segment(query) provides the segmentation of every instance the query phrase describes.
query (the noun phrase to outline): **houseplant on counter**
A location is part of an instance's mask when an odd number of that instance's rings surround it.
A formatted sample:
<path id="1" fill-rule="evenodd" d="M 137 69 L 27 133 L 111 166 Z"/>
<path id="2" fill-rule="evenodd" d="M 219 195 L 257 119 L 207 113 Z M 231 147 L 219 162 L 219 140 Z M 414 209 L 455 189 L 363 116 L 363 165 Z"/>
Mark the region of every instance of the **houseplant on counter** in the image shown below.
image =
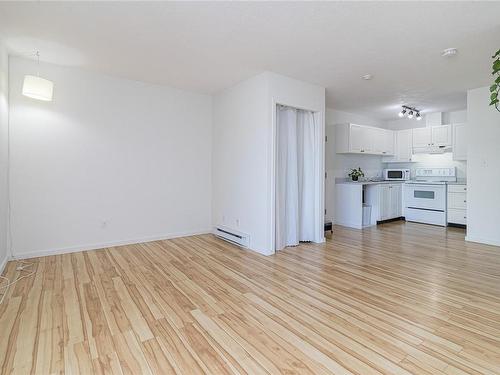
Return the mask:
<path id="1" fill-rule="evenodd" d="M 351 169 L 351 170 L 348 175 L 350 178 L 351 176 L 352 181 L 358 181 L 359 177 L 364 177 L 364 174 L 360 167 L 357 168 L 359 169 Z"/>

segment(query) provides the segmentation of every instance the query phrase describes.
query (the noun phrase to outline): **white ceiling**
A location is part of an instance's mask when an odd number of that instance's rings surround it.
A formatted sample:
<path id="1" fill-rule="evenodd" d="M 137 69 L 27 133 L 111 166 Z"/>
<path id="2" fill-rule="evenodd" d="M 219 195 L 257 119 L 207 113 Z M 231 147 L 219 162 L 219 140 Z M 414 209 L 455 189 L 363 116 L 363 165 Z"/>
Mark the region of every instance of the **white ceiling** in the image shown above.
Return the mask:
<path id="1" fill-rule="evenodd" d="M 27 54 L 38 48 L 44 61 L 70 66 L 76 66 L 117 76 L 168 85 L 204 93 L 213 93 L 265 70 L 269 70 L 327 87 L 327 107 L 368 115 L 381 120 L 395 119 L 400 104 L 414 105 L 427 112 L 465 108 L 466 89 L 488 85 L 490 78 L 490 56 L 500 45 L 500 3 L 488 2 L 303 2 L 299 3 L 273 2 L 262 3 L 242 2 L 148 2 L 9 3 L 1 2 L 0 7 L 0 35 L 15 54 Z M 459 54 L 451 59 L 441 58 L 440 51 L 449 47 L 459 48 Z M 360 77 L 368 72 L 374 75 L 373 81 L 364 81 Z"/>

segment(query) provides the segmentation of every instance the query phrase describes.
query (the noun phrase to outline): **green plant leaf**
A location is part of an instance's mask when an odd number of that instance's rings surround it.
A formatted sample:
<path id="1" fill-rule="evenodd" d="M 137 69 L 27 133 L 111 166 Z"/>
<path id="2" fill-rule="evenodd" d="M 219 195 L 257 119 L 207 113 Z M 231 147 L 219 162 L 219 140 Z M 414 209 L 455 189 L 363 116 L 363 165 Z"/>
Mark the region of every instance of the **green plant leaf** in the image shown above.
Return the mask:
<path id="1" fill-rule="evenodd" d="M 496 51 L 496 53 L 491 57 L 494 58 L 495 58 L 500 55 L 500 49 Z"/>
<path id="2" fill-rule="evenodd" d="M 496 83 L 490 86 L 490 92 L 492 92 L 496 91 L 497 87 L 498 87 Z"/>
<path id="3" fill-rule="evenodd" d="M 500 74 L 495 80 L 496 85 L 497 84 L 500 84 Z"/>
<path id="4" fill-rule="evenodd" d="M 491 101 L 497 100 L 498 94 L 497 92 L 493 92 L 490 97 Z"/>

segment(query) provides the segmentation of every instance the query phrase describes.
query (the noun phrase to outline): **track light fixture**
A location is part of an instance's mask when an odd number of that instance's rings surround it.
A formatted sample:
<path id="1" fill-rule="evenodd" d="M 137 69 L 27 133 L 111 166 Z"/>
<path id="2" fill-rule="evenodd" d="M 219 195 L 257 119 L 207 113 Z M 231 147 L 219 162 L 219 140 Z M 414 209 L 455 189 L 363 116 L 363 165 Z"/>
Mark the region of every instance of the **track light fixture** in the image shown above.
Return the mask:
<path id="1" fill-rule="evenodd" d="M 419 110 L 415 108 L 403 105 L 402 108 L 402 109 L 398 114 L 398 116 L 402 118 L 403 117 L 407 116 L 408 119 L 412 119 L 415 115 L 415 117 L 417 120 L 421 120 L 420 110 Z"/>

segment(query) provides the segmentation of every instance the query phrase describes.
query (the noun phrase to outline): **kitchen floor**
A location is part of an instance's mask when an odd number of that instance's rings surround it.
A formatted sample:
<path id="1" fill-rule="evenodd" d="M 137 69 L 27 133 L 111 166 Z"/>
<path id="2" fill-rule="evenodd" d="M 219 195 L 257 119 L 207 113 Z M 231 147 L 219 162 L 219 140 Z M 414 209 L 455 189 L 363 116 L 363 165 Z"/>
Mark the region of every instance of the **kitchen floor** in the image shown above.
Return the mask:
<path id="1" fill-rule="evenodd" d="M 240 249 L 209 235 L 204 235 L 34 259 L 37 274 L 16 284 L 0 307 L 0 373 L 37 373 L 167 373 L 337 374 L 500 374 L 500 248 L 465 242 L 463 229 L 437 227 L 400 221 L 362 230 L 334 226 L 334 233 L 325 244 L 307 244 L 287 249 L 270 258 Z M 15 262 L 7 266 L 8 277 L 15 273 Z"/>

